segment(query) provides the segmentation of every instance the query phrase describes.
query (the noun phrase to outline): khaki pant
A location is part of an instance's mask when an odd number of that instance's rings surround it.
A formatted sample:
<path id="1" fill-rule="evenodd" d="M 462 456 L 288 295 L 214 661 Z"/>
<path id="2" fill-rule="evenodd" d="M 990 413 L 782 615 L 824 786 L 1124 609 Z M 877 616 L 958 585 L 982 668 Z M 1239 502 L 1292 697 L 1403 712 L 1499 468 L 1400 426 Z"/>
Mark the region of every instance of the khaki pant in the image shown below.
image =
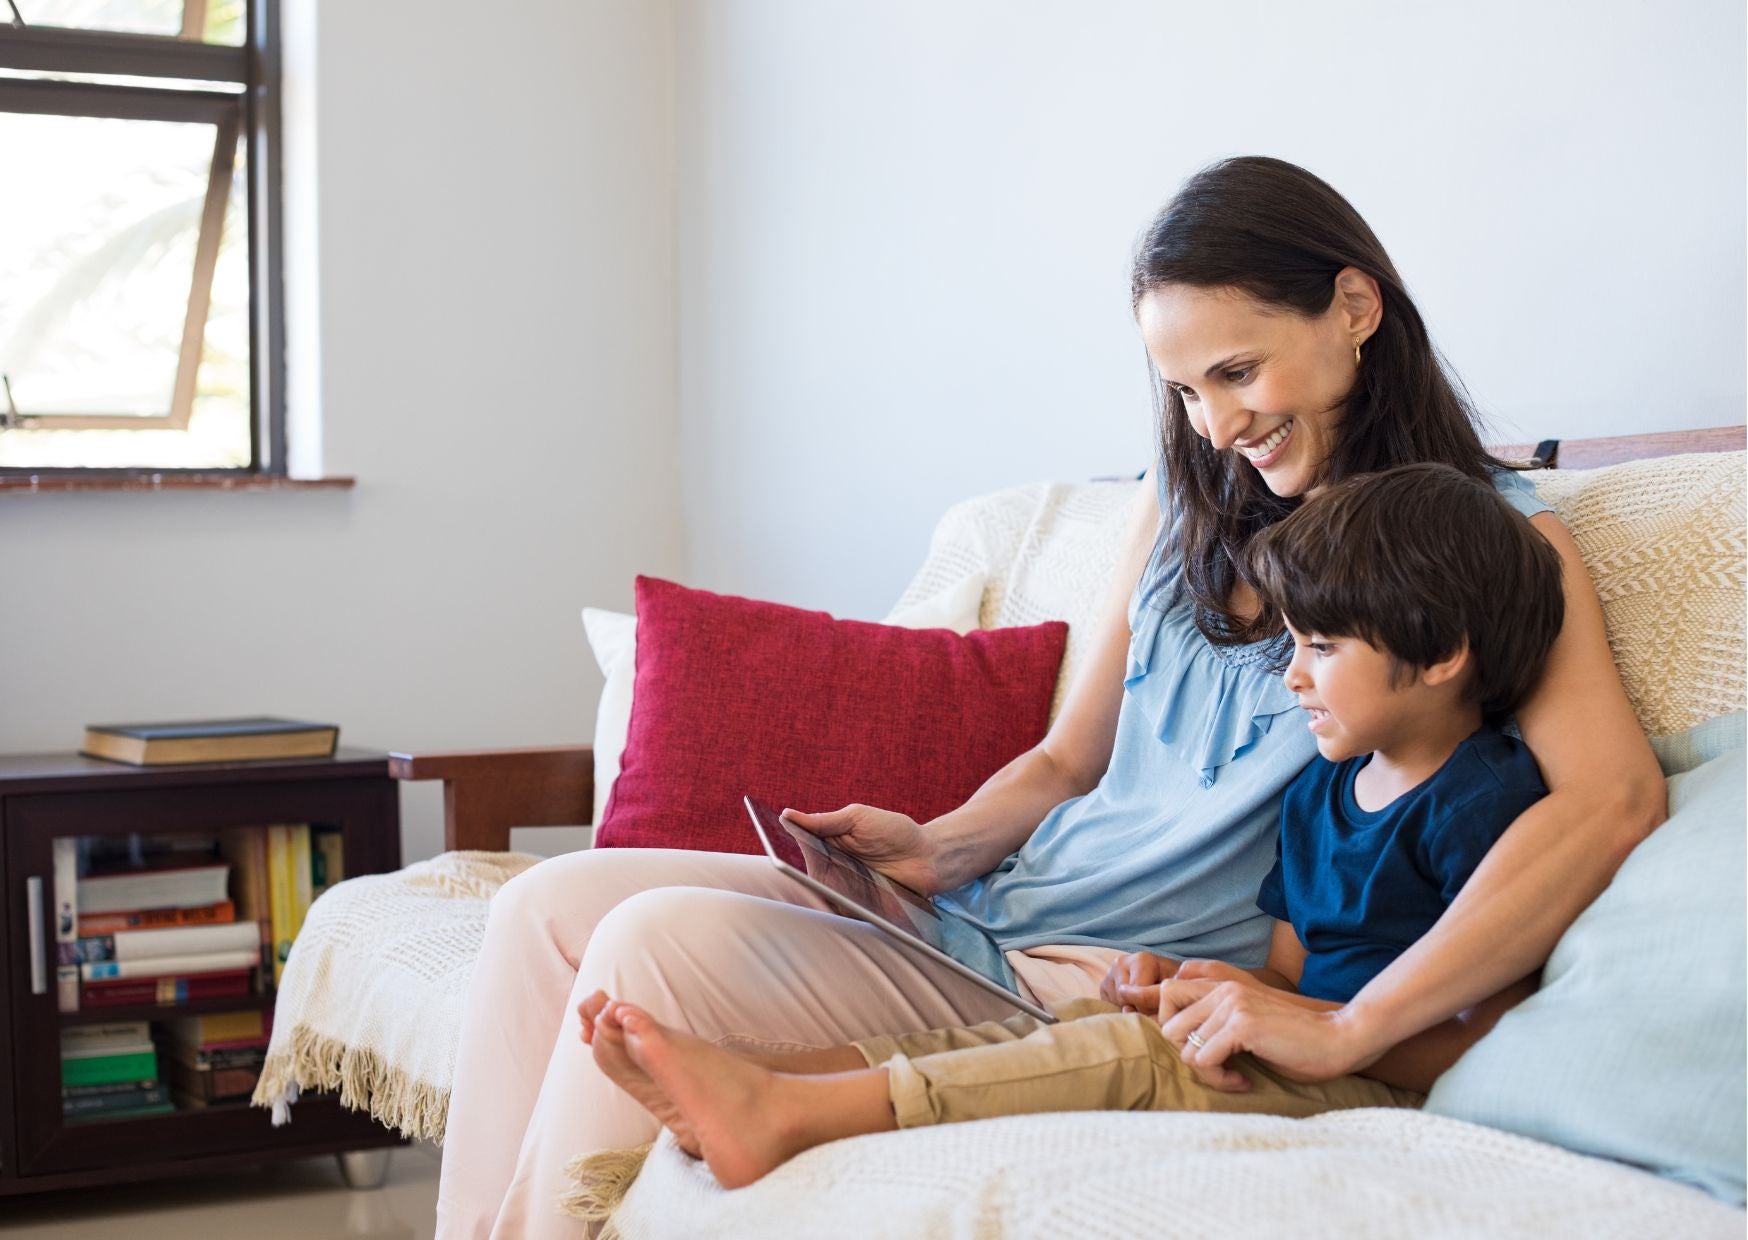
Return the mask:
<path id="1" fill-rule="evenodd" d="M 1308 1085 L 1279 1076 L 1248 1055 L 1239 1055 L 1232 1065 L 1252 1083 L 1250 1091 L 1228 1092 L 1205 1085 L 1181 1060 L 1154 1018 L 1086 999 L 1061 1008 L 1062 1022 L 1049 1026 L 1023 1013 L 999 1022 L 927 1032 L 874 1037 L 854 1043 L 872 1066 L 885 1065 L 898 1125 L 912 1127 L 1009 1115 L 1059 1111 L 1128 1110 L 1250 1113 L 1304 1117 L 1332 1110 L 1365 1107 L 1418 1107 L 1424 1096 L 1354 1075 Z"/>

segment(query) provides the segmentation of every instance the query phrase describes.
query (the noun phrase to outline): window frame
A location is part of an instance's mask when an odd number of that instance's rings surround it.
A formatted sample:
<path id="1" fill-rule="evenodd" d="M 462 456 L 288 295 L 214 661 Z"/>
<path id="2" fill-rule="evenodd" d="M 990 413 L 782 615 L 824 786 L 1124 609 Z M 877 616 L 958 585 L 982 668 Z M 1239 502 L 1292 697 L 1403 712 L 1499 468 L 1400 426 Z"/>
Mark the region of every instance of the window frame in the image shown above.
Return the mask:
<path id="1" fill-rule="evenodd" d="M 6 25 L 0 18 L 0 69 L 239 84 L 241 93 L 103 82 L 0 78 L 0 110 L 41 114 L 214 122 L 221 147 L 229 125 L 240 125 L 249 182 L 246 195 L 249 278 L 249 335 L 250 463 L 246 466 L 201 468 L 64 466 L 0 466 L 0 479 L 18 476 L 130 479 L 142 476 L 206 475 L 284 477 L 287 473 L 284 395 L 284 347 L 283 234 L 280 156 L 280 61 L 278 0 L 246 0 L 244 42 L 240 47 L 207 44 L 170 36 Z M 121 427 L 100 418 L 56 418 L 53 425 L 125 430 L 176 429 L 174 420 L 133 418 Z M 190 303 L 201 296 L 198 259 Z M 201 333 L 208 309 L 201 307 Z"/>

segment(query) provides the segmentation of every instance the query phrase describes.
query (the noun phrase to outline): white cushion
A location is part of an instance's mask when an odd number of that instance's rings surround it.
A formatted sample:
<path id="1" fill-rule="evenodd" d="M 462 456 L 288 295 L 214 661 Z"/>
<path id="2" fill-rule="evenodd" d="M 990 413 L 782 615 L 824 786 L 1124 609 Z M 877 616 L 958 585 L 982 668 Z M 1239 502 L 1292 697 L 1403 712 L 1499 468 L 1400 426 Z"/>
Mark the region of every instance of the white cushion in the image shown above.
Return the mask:
<path id="1" fill-rule="evenodd" d="M 606 680 L 598 708 L 593 745 L 594 781 L 593 824 L 601 822 L 613 782 L 617 777 L 630 722 L 635 676 L 636 623 L 635 615 L 585 607 L 581 615 L 591 648 Z M 948 584 L 929 596 L 898 606 L 882 622 L 911 629 L 947 628 L 961 636 L 979 627 L 979 614 L 986 577 L 974 572 Z"/>

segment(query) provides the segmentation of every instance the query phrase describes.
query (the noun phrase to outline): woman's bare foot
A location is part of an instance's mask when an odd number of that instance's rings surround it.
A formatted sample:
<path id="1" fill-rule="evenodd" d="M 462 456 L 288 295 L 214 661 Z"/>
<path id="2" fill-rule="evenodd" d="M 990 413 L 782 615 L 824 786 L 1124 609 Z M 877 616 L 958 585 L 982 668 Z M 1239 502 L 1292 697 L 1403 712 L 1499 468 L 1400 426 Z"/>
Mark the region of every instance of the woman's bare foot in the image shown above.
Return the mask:
<path id="1" fill-rule="evenodd" d="M 882 1068 L 828 1076 L 795 1076 L 772 1071 L 690 1035 L 664 1027 L 638 1007 L 617 1002 L 607 1008 L 623 1036 L 625 1050 L 695 1136 L 698 1152 L 724 1187 L 736 1188 L 751 1184 L 801 1151 L 840 1137 L 895 1128 Z"/>
<path id="2" fill-rule="evenodd" d="M 584 1007 L 592 1007 L 592 1013 L 585 1017 L 585 1040 L 590 1042 L 596 1064 L 616 1084 L 647 1110 L 672 1133 L 682 1149 L 694 1157 L 701 1157 L 699 1142 L 685 1117 L 664 1092 L 627 1052 L 626 1036 L 620 1020 L 620 1005 L 613 1002 L 601 991 L 584 1001 Z"/>

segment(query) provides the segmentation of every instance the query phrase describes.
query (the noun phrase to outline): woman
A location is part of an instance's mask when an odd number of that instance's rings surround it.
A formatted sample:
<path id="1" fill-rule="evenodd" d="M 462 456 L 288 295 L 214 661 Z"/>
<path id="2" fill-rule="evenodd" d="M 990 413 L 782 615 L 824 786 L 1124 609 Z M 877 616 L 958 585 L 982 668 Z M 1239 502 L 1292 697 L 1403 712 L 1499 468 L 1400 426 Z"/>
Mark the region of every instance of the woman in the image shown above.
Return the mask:
<path id="1" fill-rule="evenodd" d="M 1315 752 L 1308 733 L 1283 717 L 1297 705 L 1268 671 L 1281 628 L 1234 570 L 1234 552 L 1321 482 L 1412 461 L 1439 461 L 1494 482 L 1545 533 L 1565 562 L 1566 620 L 1542 681 L 1517 718 L 1552 793 L 1515 822 L 1432 932 L 1335 1013 L 1315 1012 L 1215 976 L 1173 983 L 1169 1035 L 1212 1084 L 1231 1053 L 1249 1049 L 1286 1074 L 1320 1080 L 1370 1064 L 1386 1049 L 1445 1021 L 1452 1053 L 1465 1042 L 1464 1014 L 1532 972 L 1665 809 L 1663 783 L 1612 666 L 1598 603 L 1571 537 L 1519 476 L 1495 470 L 1384 249 L 1345 200 L 1311 174 L 1278 160 L 1230 159 L 1193 176 L 1154 222 L 1137 253 L 1132 284 L 1135 311 L 1154 374 L 1159 418 L 1159 488 L 1138 495 L 1124 555 L 1083 668 L 1046 740 L 999 771 L 964 806 L 927 825 L 868 806 L 796 817 L 994 936 L 1023 987 L 1046 1005 L 1095 995 L 1115 960 L 1129 950 L 1259 964 L 1267 921 L 1253 901 L 1273 855 L 1280 791 Z M 440 1237 L 574 1235 L 554 1209 L 574 1157 L 650 1139 L 654 1121 L 599 1073 L 579 1035 L 578 1004 L 596 990 L 634 996 L 658 1020 L 720 1044 L 764 1052 L 826 1047 L 880 1033 L 972 1023 L 1008 1015 L 999 999 L 906 955 L 870 928 L 830 914 L 754 857 L 608 849 L 552 858 L 507 884 L 495 899 L 459 1049 L 439 1197 Z"/>

